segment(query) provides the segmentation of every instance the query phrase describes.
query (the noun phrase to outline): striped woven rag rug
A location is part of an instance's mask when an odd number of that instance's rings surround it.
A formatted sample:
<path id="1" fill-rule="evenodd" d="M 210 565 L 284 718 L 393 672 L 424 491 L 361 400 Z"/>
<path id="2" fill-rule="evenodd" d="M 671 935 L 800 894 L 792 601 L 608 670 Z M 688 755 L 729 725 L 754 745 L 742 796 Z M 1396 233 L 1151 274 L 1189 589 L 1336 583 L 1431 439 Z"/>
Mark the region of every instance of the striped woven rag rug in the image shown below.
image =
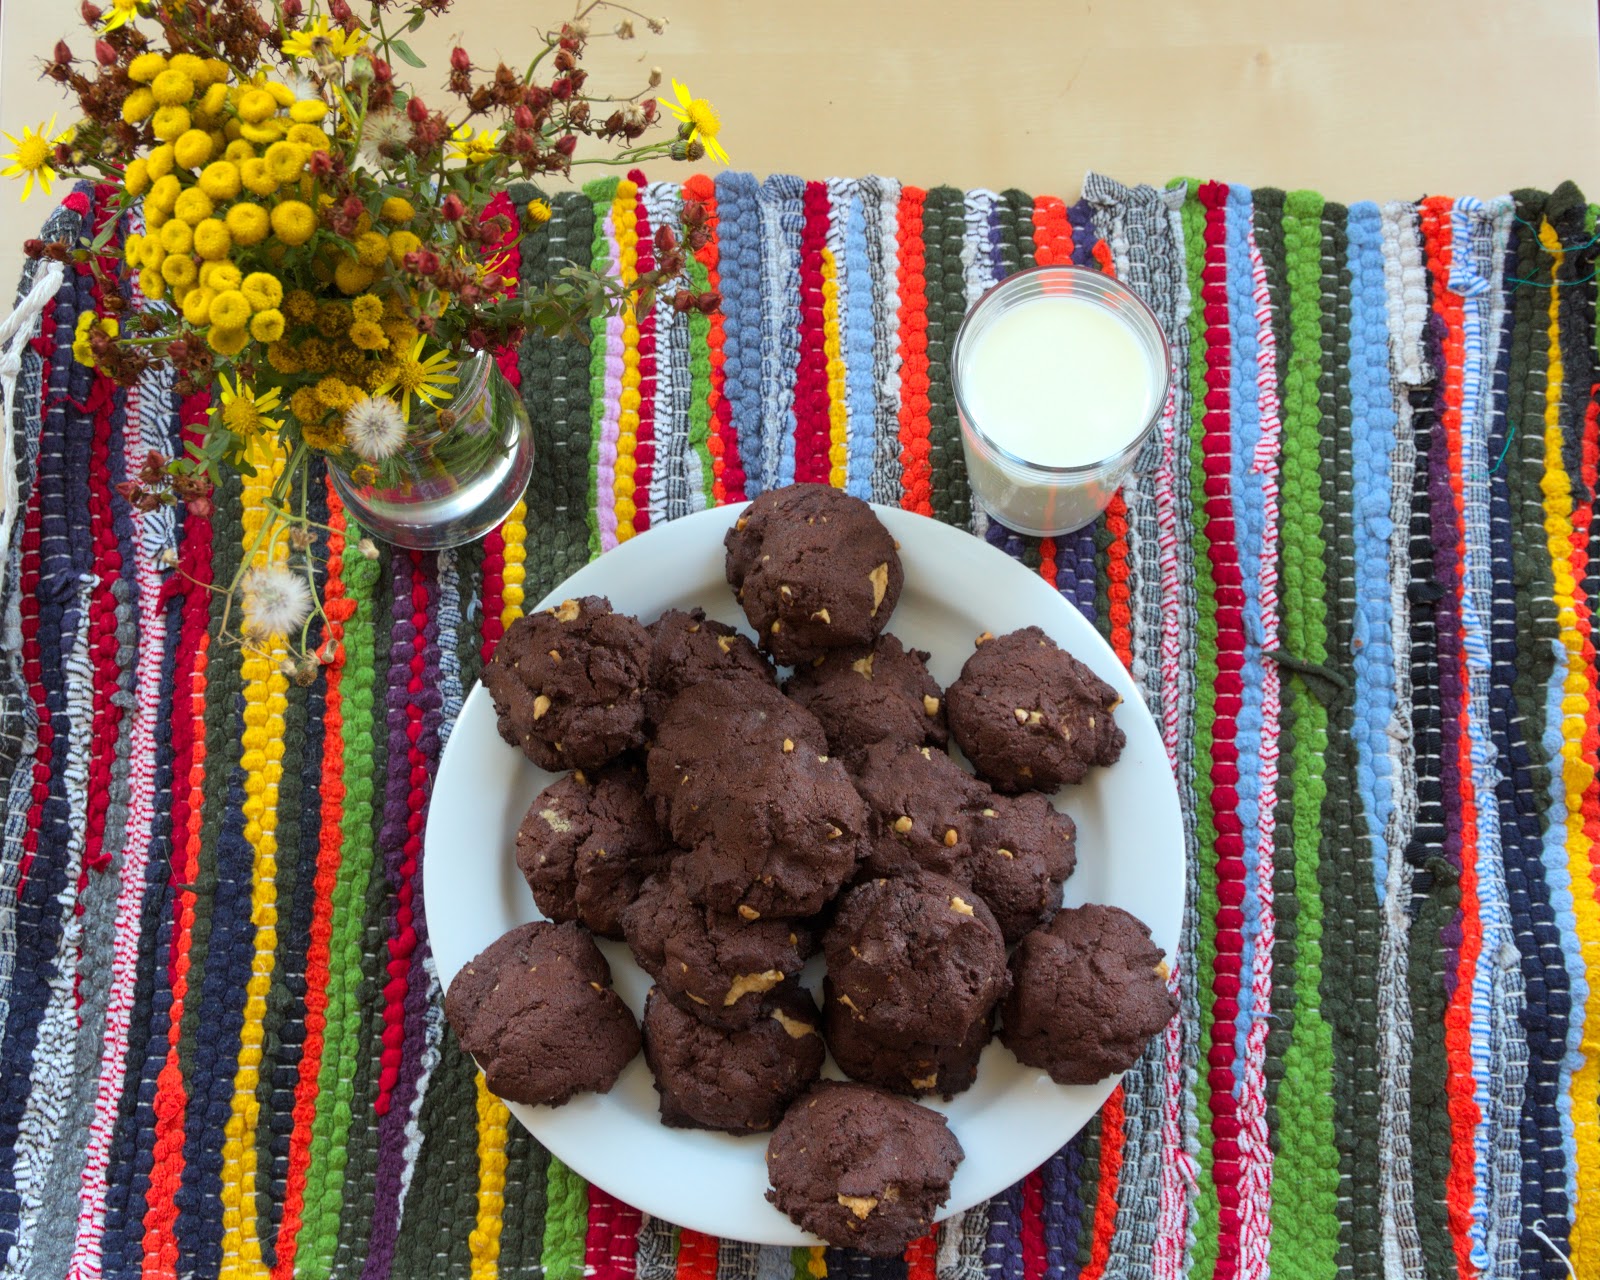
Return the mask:
<path id="1" fill-rule="evenodd" d="M 134 514 L 112 492 L 152 448 L 171 452 L 206 409 L 157 370 L 124 393 L 69 359 L 76 317 L 100 303 L 89 275 L 69 272 L 24 356 L 14 420 L 23 504 L 5 569 L 0 757 L 0 1261 L 10 1277 L 595 1275 L 610 1280 L 1032 1280 L 1042 1277 L 1525 1277 L 1600 1276 L 1600 682 L 1594 641 L 1600 558 L 1591 556 L 1600 455 L 1595 211 L 1574 189 L 1376 206 L 1215 183 L 1129 188 L 1092 174 L 1077 204 L 1046 196 L 730 173 L 680 184 L 613 179 L 553 196 L 553 216 L 512 258 L 530 288 L 572 261 L 627 273 L 650 264 L 651 234 L 691 198 L 709 205 L 714 235 L 687 268 L 693 286 L 720 290 L 721 310 L 596 321 L 591 346 L 533 341 L 503 358 L 537 425 L 538 466 L 523 504 L 483 543 L 444 554 L 354 554 L 359 531 L 325 487 L 312 514 L 326 525 L 330 632 L 344 656 L 307 689 L 219 642 L 220 596 L 260 524 L 265 479 L 225 484 L 210 515 Z M 763 1249 L 676 1230 L 587 1185 L 512 1125 L 444 1024 L 421 890 L 429 788 L 455 716 L 504 627 L 581 564 L 655 524 L 794 480 L 824 481 L 971 529 L 1055 584 L 1099 628 L 1142 685 L 1181 784 L 1191 877 L 1177 973 L 1183 1009 L 1085 1132 L 1023 1182 L 884 1262 L 836 1251 Z M 1020 266 L 1070 260 L 1115 273 L 1148 299 L 1172 340 L 1174 395 L 1133 479 L 1097 526 L 1064 540 L 1027 540 L 985 520 L 968 493 L 947 363 L 957 322 L 983 289 Z M 47 229 L 71 239 L 109 216 L 94 190 L 76 190 Z"/>

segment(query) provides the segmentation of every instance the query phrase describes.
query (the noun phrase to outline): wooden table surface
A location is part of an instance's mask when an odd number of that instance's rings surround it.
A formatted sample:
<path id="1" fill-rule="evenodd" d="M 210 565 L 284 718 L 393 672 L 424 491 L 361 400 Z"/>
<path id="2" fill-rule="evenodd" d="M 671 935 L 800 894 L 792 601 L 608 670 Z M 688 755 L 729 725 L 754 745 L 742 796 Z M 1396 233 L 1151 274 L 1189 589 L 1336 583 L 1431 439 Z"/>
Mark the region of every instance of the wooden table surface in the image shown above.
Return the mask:
<path id="1" fill-rule="evenodd" d="M 1261 185 L 1314 187 L 1335 200 L 1411 198 L 1430 193 L 1494 195 L 1512 186 L 1549 186 L 1569 177 L 1600 195 L 1600 65 L 1594 0 L 986 0 L 663 0 L 671 23 L 663 36 L 596 41 L 587 61 L 596 84 L 632 87 L 655 64 L 714 102 L 724 116 L 723 140 L 737 168 L 818 177 L 880 173 L 923 185 L 1011 187 L 1071 197 L 1090 168 L 1132 182 L 1191 175 Z M 89 45 L 69 0 L 11 0 L 0 8 L 0 128 L 15 133 L 62 107 L 52 85 L 37 81 L 37 61 L 63 33 L 80 53 Z M 566 5 L 458 0 L 418 48 L 435 67 L 457 35 L 479 65 L 527 56 L 531 13 L 557 22 Z M 0 193 L 0 278 L 15 280 L 21 239 L 35 232 L 48 209 L 38 196 L 23 207 L 9 189 Z"/>

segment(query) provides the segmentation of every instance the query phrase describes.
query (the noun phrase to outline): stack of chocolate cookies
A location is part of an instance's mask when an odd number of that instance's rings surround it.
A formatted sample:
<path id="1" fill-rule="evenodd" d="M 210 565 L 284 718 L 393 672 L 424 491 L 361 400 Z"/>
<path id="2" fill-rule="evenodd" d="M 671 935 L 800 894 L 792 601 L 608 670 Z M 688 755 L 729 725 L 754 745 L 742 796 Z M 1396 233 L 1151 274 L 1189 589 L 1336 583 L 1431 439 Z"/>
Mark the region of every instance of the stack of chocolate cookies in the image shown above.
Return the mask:
<path id="1" fill-rule="evenodd" d="M 1114 691 L 1035 627 L 996 638 L 985 634 L 948 694 L 929 675 L 927 657 L 885 631 L 905 582 L 896 543 L 867 504 L 826 486 L 798 485 L 761 495 L 726 535 L 726 573 L 757 641 L 698 612 L 671 611 L 647 625 L 590 596 L 522 619 L 508 630 L 484 675 L 505 740 L 546 770 L 572 770 L 535 799 L 519 832 L 515 858 L 546 921 L 522 926 L 472 961 L 450 987 L 445 1013 L 504 1098 L 556 1106 L 580 1092 L 609 1089 L 642 1041 L 588 932 L 625 941 L 652 981 L 641 1034 L 665 1124 L 745 1134 L 769 1131 L 769 1198 L 801 1225 L 837 1244 L 891 1254 L 928 1229 L 963 1153 L 941 1115 L 909 1100 L 932 1093 L 949 1098 L 972 1085 L 999 1013 L 1002 1044 L 1061 1083 L 1088 1083 L 1128 1068 L 1176 1009 L 1163 959 L 1142 923 L 1111 907 L 1061 910 L 1062 886 L 1075 867 L 1075 825 L 1045 794 L 1117 759 L 1123 745 Z M 818 949 L 827 961 L 821 1011 L 798 977 Z M 853 1084 L 821 1080 L 827 1049 Z M 972 774 L 946 752 L 952 737 L 976 769 Z"/>

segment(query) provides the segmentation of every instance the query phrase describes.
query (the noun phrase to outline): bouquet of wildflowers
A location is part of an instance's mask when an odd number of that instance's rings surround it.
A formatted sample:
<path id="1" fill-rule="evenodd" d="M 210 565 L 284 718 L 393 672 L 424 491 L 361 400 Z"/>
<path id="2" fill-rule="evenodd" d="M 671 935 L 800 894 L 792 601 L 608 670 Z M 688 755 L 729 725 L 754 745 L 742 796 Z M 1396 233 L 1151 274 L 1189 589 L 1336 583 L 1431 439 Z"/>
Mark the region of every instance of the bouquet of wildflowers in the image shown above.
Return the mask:
<path id="1" fill-rule="evenodd" d="M 111 184 L 123 209 L 141 208 L 143 229 L 122 241 L 122 270 L 147 301 L 135 309 L 116 279 L 102 279 L 103 314 L 86 316 L 75 337 L 75 358 L 127 386 L 158 362 L 175 368 L 179 394 L 210 390 L 211 416 L 178 459 L 153 458 L 122 490 L 141 509 L 182 501 L 202 511 L 222 468 L 271 473 L 266 569 L 246 561 L 230 590 L 244 606 L 243 640 L 289 635 L 296 671 L 304 671 L 316 598 L 312 542 L 303 513 L 308 463 L 319 455 L 361 484 L 383 483 L 427 411 L 430 448 L 446 455 L 496 447 L 496 434 L 453 422 L 449 407 L 466 357 L 519 341 L 529 329 L 582 339 L 592 316 L 629 305 L 642 313 L 683 269 L 685 251 L 704 243 L 704 211 L 690 202 L 681 227 L 658 232 L 656 267 L 627 284 L 572 265 L 538 294 L 521 294 L 504 270 L 506 246 L 551 213 L 542 199 L 515 206 L 504 193 L 512 184 L 595 163 L 630 166 L 652 159 L 723 159 L 716 111 L 673 81 L 675 97 L 657 99 L 658 69 L 631 96 L 596 95 L 580 62 L 593 38 L 633 38 L 635 20 L 659 34 L 662 23 L 605 0 L 585 0 L 569 20 L 539 36 L 526 67 L 480 67 L 457 46 L 442 83 L 425 94 L 399 71 L 424 67 L 405 37 L 447 11 L 452 0 L 374 0 L 359 16 L 347 0 L 166 0 L 83 0 L 82 17 L 94 34 L 93 59 L 79 59 L 59 41 L 44 73 L 77 94 L 81 118 L 62 133 L 50 124 L 12 138 L 6 174 L 47 192 L 61 171 Z M 26 243 L 30 256 L 85 262 L 105 277 L 115 217 L 94 244 Z M 675 305 L 712 307 L 716 298 L 679 293 Z M 665 107 L 678 128 L 652 141 Z"/>

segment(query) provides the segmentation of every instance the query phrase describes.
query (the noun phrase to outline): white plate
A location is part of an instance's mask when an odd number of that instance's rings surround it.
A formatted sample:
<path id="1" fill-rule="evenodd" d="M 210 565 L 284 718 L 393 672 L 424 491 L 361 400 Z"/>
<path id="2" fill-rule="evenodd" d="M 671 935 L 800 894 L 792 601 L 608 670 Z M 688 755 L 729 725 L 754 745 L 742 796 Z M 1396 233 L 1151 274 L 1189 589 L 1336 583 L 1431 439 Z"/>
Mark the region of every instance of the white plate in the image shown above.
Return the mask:
<path id="1" fill-rule="evenodd" d="M 1160 735 L 1133 682 L 1094 628 L 1040 577 L 977 537 L 927 518 L 880 506 L 877 513 L 900 543 L 906 586 L 888 628 L 906 644 L 930 651 L 930 671 L 942 685 L 954 681 L 978 634 L 1038 625 L 1116 688 L 1125 699 L 1116 714 L 1128 741 L 1119 763 L 1055 798 L 1078 824 L 1078 865 L 1063 895 L 1070 906 L 1090 901 L 1120 905 L 1146 922 L 1169 958 L 1176 950 L 1186 880 L 1179 799 Z M 608 1095 L 583 1095 L 559 1109 L 511 1104 L 512 1113 L 538 1140 L 579 1174 L 642 1211 L 714 1236 L 777 1245 L 820 1244 L 766 1202 L 765 1139 L 668 1128 L 659 1123 L 656 1093 L 642 1055 L 631 1063 Z M 534 796 L 554 779 L 498 738 L 492 701 L 481 683 L 471 691 L 441 761 L 426 834 L 425 901 L 433 953 L 443 982 L 503 933 L 540 915 L 512 857 L 516 831 Z M 1087 1087 L 1057 1087 L 1043 1072 L 1022 1066 L 996 1041 L 983 1054 L 976 1084 L 949 1104 L 936 1101 L 966 1151 L 943 1214 L 959 1212 L 1010 1186 L 1049 1158 L 1086 1123 L 1114 1089 L 1115 1078 Z M 606 595 L 617 609 L 651 621 L 667 608 L 700 606 L 715 619 L 744 627 L 746 622 L 724 578 L 723 536 L 742 508 L 731 506 L 705 511 L 655 528 L 597 559 L 560 585 L 539 607 L 586 595 Z M 622 944 L 602 941 L 620 995 L 640 1015 L 650 982 Z M 820 961 L 805 976 L 819 990 Z"/>

